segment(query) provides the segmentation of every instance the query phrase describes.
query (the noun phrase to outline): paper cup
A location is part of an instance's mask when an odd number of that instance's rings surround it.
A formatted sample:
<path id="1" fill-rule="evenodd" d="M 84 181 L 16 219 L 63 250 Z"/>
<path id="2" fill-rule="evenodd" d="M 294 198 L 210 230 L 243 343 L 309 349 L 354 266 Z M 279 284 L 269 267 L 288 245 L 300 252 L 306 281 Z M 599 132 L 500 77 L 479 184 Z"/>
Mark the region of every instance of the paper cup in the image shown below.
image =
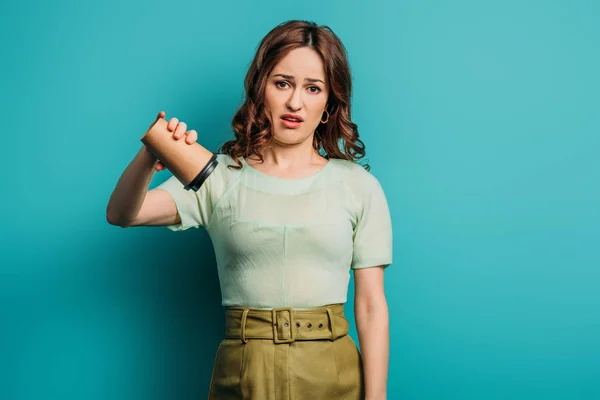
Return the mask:
<path id="1" fill-rule="evenodd" d="M 217 156 L 197 143 L 189 144 L 182 138 L 178 140 L 173 137 L 173 133 L 167 129 L 168 122 L 163 118 L 158 118 L 142 137 L 141 141 L 172 173 L 184 186 L 186 190 L 190 189 L 197 191 L 202 184 L 214 169 L 218 163 L 216 159 Z"/>

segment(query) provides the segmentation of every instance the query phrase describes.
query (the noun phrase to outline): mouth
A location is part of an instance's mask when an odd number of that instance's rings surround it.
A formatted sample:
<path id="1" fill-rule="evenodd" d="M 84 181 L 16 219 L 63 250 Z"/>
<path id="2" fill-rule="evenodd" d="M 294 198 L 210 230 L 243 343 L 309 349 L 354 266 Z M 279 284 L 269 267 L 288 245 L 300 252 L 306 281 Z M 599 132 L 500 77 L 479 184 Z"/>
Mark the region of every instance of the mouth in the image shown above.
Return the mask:
<path id="1" fill-rule="evenodd" d="M 281 116 L 281 120 L 282 119 L 294 122 L 303 122 L 303 120 L 299 115 L 291 114 L 288 113 Z"/>
<path id="2" fill-rule="evenodd" d="M 284 114 L 281 118 L 283 125 L 289 128 L 295 128 L 299 127 L 303 120 L 302 118 L 296 115 L 288 114 Z"/>

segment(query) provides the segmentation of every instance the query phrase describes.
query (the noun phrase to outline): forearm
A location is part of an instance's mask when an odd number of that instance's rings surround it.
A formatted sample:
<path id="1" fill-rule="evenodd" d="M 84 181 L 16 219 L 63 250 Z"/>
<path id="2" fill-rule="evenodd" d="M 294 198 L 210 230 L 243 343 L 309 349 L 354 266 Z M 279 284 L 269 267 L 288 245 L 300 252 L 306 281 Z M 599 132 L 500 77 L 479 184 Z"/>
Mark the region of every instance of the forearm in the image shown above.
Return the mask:
<path id="1" fill-rule="evenodd" d="M 126 225 L 129 221 L 133 220 L 139 211 L 142 205 L 155 170 L 154 168 L 156 161 L 155 156 L 143 146 L 120 177 L 111 195 L 106 211 L 108 220 L 117 225 Z"/>
<path id="2" fill-rule="evenodd" d="M 366 400 L 381 400 L 386 399 L 387 380 L 389 356 L 389 317 L 387 303 L 385 297 L 381 295 L 381 298 L 373 301 L 359 303 L 355 302 L 355 316 L 365 376 Z"/>

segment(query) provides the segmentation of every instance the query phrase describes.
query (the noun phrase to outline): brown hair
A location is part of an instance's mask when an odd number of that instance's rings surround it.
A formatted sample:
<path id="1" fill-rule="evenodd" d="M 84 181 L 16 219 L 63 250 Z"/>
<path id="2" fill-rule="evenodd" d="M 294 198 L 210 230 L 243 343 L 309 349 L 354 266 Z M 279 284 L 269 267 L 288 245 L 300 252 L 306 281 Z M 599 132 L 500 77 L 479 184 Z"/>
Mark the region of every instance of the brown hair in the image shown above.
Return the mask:
<path id="1" fill-rule="evenodd" d="M 320 123 L 315 131 L 313 145 L 318 152 L 325 151 L 325 158 L 336 158 L 354 161 L 365 156 L 365 144 L 360 140 L 357 125 L 351 121 L 351 92 L 352 88 L 351 75 L 345 48 L 340 40 L 328 26 L 320 26 L 313 22 L 297 20 L 291 20 L 278 25 L 263 38 L 259 45 L 254 58 L 247 72 L 244 83 L 246 95 L 245 100 L 232 119 L 232 126 L 236 139 L 225 142 L 219 152 L 230 155 L 241 169 L 241 162 L 236 158 L 255 154 L 263 161 L 260 149 L 272 140 L 269 120 L 264 111 L 265 90 L 268 76 L 279 61 L 291 50 L 302 47 L 308 47 L 316 51 L 323 61 L 326 76 L 329 86 L 328 110 L 330 117 L 326 124 Z M 365 168 L 370 169 L 368 163 Z"/>

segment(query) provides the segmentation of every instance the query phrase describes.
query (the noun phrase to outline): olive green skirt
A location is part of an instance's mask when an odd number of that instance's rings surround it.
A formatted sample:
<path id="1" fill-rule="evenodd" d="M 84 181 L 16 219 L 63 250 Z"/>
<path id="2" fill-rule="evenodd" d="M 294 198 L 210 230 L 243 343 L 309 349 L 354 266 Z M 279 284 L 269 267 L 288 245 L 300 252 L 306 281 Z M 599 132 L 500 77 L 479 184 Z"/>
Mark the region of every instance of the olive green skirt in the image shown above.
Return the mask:
<path id="1" fill-rule="evenodd" d="M 364 377 L 361 355 L 355 343 L 348 334 L 349 323 L 345 317 L 343 303 L 306 310 L 294 310 L 287 308 L 264 310 L 241 308 L 230 308 L 226 310 L 226 335 L 217 349 L 209 392 L 209 400 L 326 400 L 341 399 L 356 400 L 364 398 Z"/>

